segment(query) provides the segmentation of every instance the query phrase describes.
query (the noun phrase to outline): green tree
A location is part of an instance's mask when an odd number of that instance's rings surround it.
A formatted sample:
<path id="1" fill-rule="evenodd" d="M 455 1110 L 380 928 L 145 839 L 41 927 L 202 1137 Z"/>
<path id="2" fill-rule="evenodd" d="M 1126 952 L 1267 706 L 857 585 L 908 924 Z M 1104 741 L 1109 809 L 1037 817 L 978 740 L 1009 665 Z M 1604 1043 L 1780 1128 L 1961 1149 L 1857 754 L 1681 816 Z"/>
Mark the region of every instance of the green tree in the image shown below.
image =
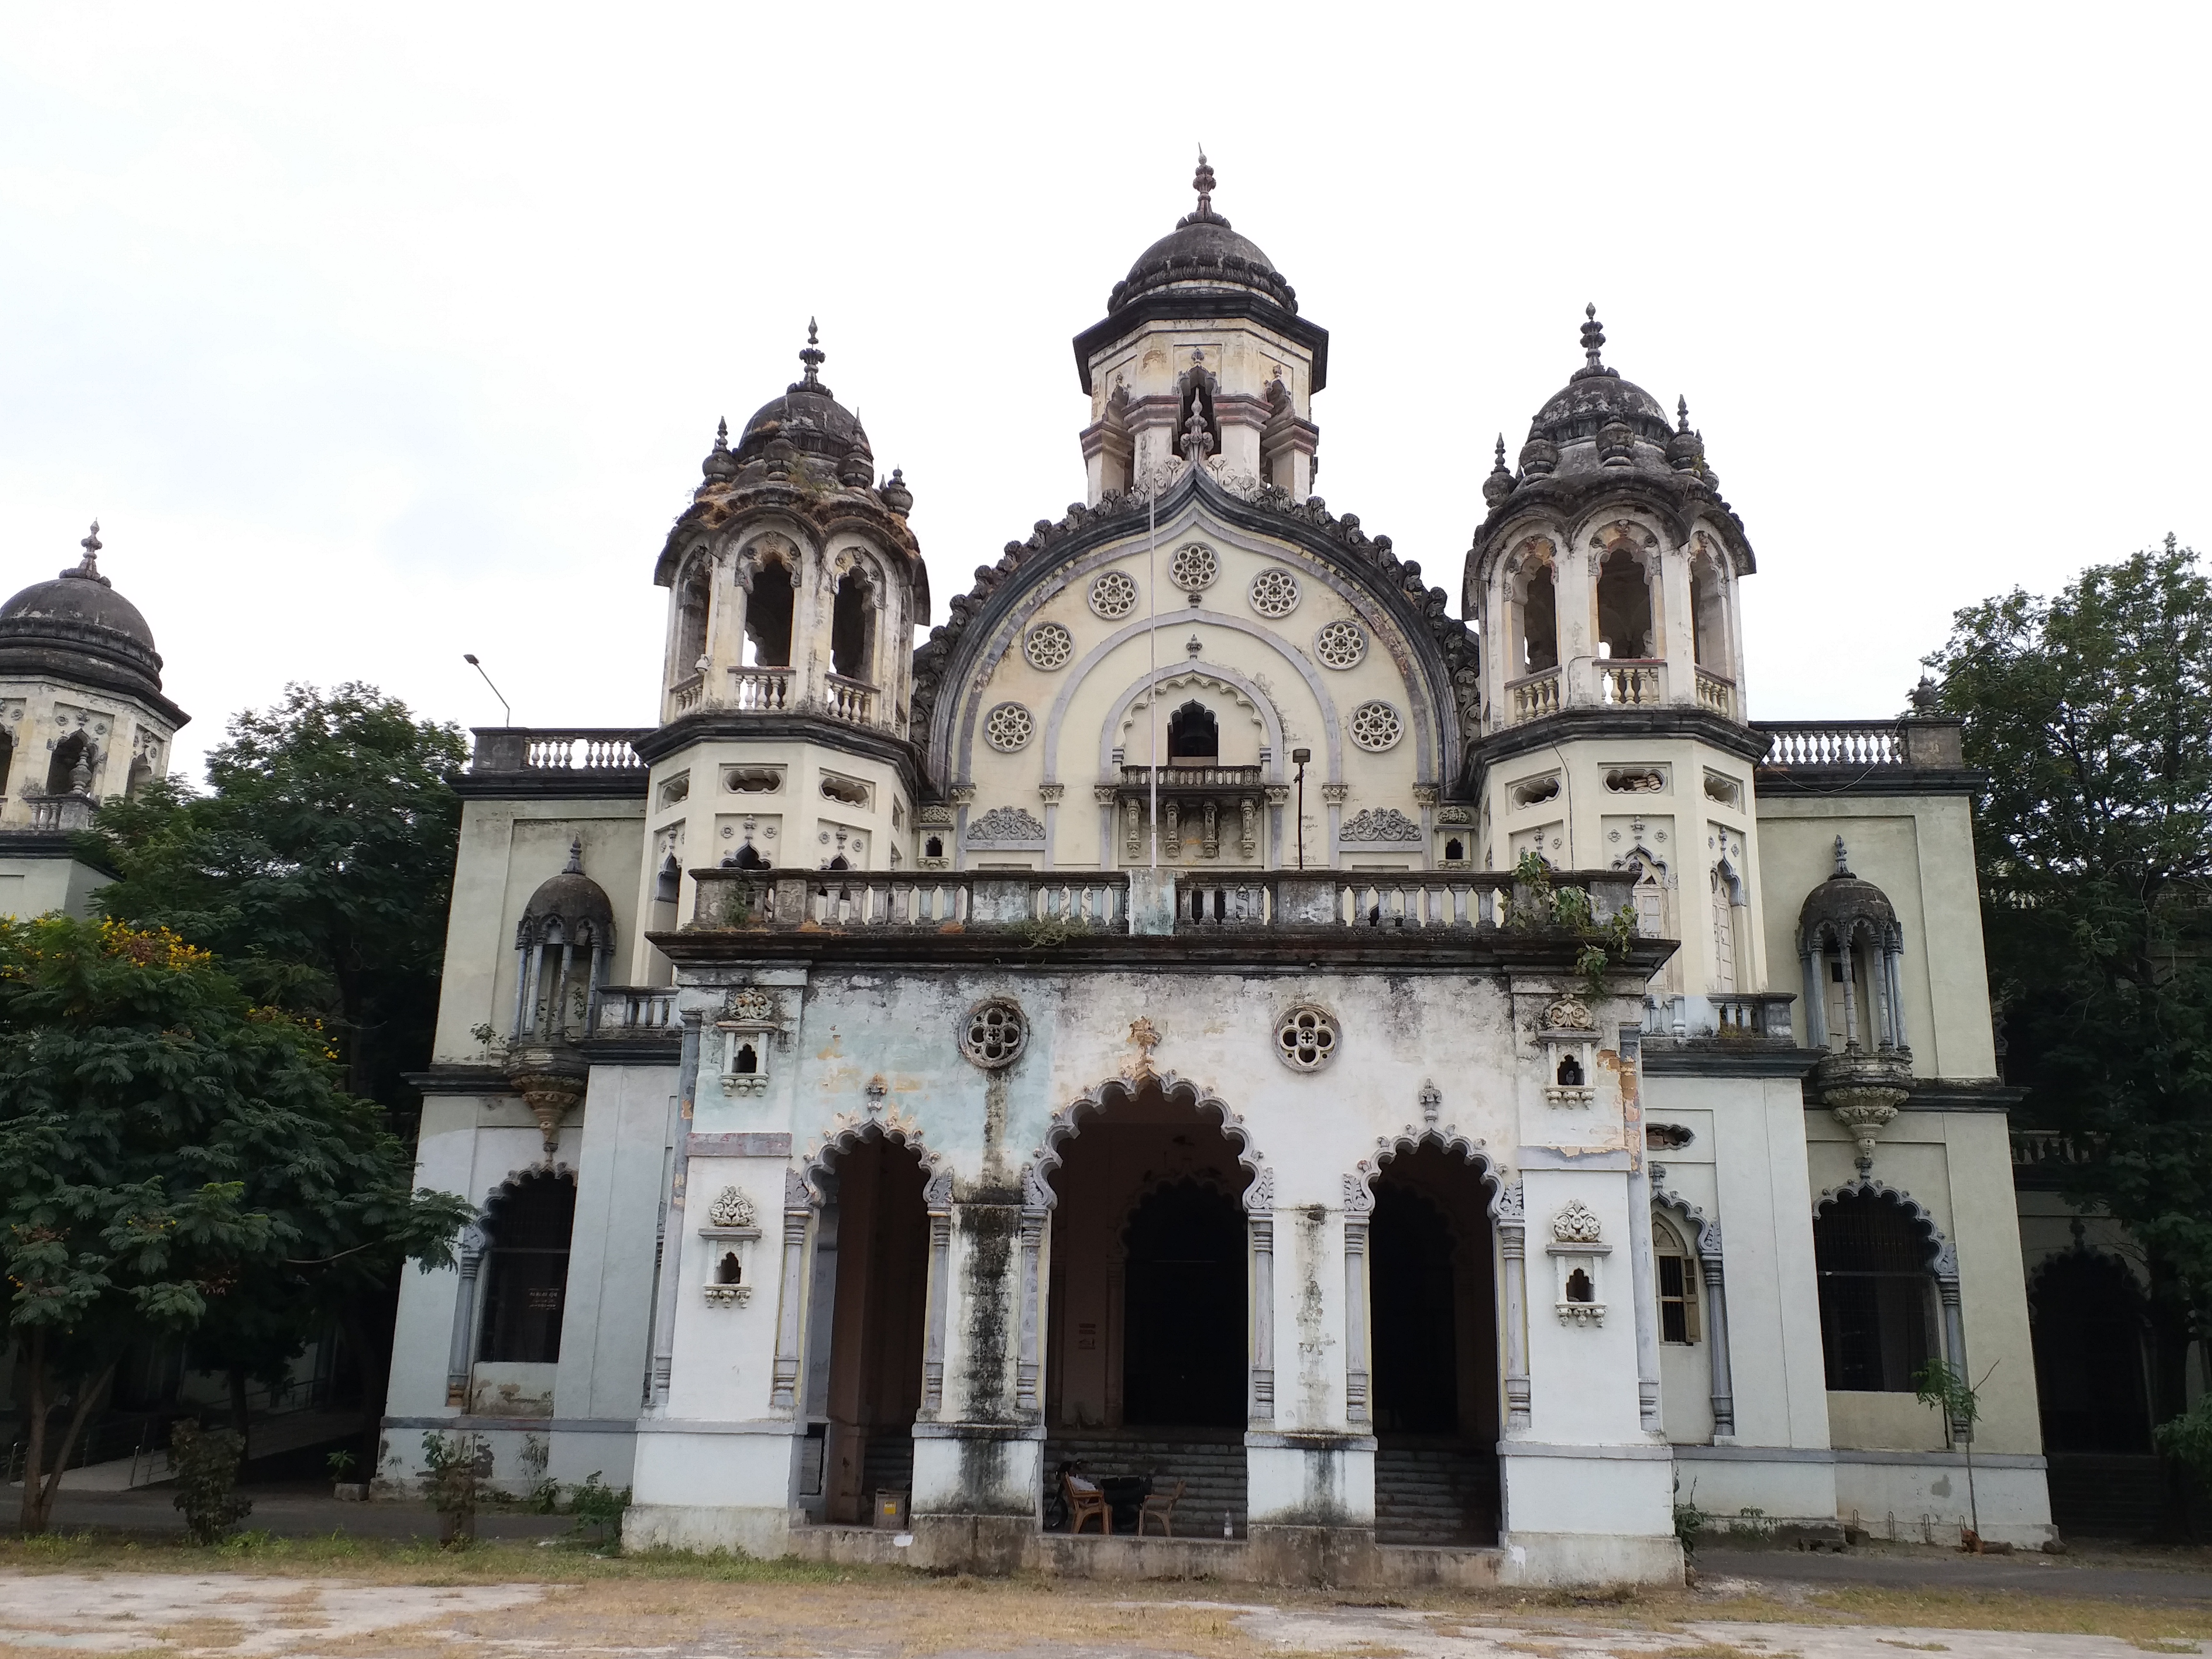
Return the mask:
<path id="1" fill-rule="evenodd" d="M 2142 1250 L 2152 1286 L 2156 1415 L 2170 1418 L 2185 1405 L 2184 1361 L 2190 1338 L 2212 1323 L 2212 592 L 2193 553 L 2168 537 L 2164 548 L 2088 570 L 2052 599 L 2016 591 L 1957 613 L 1949 642 L 1926 660 L 1942 677 L 1940 707 L 1964 719 L 1966 760 L 1990 775 L 1976 819 L 1988 955 L 2006 1016 L 2008 1076 L 2031 1089 L 2022 1115 L 2066 1133 L 2094 1155 L 2068 1170 L 2074 1200 L 2121 1220 Z"/>
<path id="2" fill-rule="evenodd" d="M 150 1335 L 183 1336 L 259 1305 L 325 1306 L 394 1273 L 405 1260 L 442 1266 L 471 1207 L 457 1196 L 410 1190 L 411 1158 L 374 1105 L 344 1093 L 334 1054 L 313 1023 L 252 1001 L 210 955 L 167 932 L 57 917 L 0 924 L 0 1262 L 9 1284 L 4 1329 L 25 1358 L 28 1455 L 20 1521 L 27 1532 L 44 1529 L 68 1457 L 131 1343 Z"/>
<path id="3" fill-rule="evenodd" d="M 402 1075 L 428 1062 L 460 815 L 453 782 L 466 762 L 466 744 L 457 726 L 417 719 L 403 702 L 351 682 L 327 692 L 295 684 L 275 708 L 238 714 L 208 761 L 209 793 L 199 795 L 170 781 L 101 807 L 93 834 L 99 859 L 121 874 L 97 899 L 104 914 L 138 927 L 167 927 L 212 951 L 256 999 L 323 1019 L 343 1060 L 349 1088 L 407 1119 L 413 1099 Z"/>

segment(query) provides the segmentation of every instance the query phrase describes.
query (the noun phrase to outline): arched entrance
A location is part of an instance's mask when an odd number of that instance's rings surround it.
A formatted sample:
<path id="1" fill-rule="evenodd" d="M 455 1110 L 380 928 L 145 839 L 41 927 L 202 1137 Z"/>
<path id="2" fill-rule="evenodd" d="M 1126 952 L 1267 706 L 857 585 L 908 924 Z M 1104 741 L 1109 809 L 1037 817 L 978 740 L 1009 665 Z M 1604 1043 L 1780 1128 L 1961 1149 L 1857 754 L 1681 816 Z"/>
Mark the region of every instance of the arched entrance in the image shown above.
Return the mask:
<path id="1" fill-rule="evenodd" d="M 1129 1530 L 1133 1500 L 1146 1482 L 1162 1494 L 1182 1483 L 1174 1522 L 1176 1534 L 1219 1536 L 1224 1520 L 1241 1536 L 1245 1507 L 1244 1437 L 1251 1390 L 1250 1231 L 1242 1198 L 1252 1178 L 1249 1150 L 1224 1132 L 1224 1111 L 1187 1085 L 1147 1076 L 1111 1085 L 1075 1109 L 1042 1161 L 1052 1200 L 1045 1372 L 1047 1525 L 1063 1525 L 1060 1474 L 1074 1466 L 1122 1504 L 1115 1530 Z"/>
<path id="2" fill-rule="evenodd" d="M 857 1524 L 869 1519 L 876 1491 L 911 1491 L 913 1458 L 912 1427 L 921 1401 L 930 1239 L 924 1193 L 927 1173 L 920 1151 L 871 1125 L 859 1137 L 825 1151 L 815 1180 L 823 1197 L 816 1225 L 805 1388 L 806 1438 L 799 1449 L 796 1501 L 813 1519 Z"/>
<path id="3" fill-rule="evenodd" d="M 1495 1183 L 1485 1167 L 1432 1137 L 1387 1157 L 1374 1180 L 1368 1243 L 1372 1414 L 1377 1445 L 1375 1472 L 1377 1539 L 1383 1543 L 1485 1545 L 1497 1542 L 1500 1510 L 1497 1446 L 1501 1407 L 1496 1254 L 1489 1207 Z"/>

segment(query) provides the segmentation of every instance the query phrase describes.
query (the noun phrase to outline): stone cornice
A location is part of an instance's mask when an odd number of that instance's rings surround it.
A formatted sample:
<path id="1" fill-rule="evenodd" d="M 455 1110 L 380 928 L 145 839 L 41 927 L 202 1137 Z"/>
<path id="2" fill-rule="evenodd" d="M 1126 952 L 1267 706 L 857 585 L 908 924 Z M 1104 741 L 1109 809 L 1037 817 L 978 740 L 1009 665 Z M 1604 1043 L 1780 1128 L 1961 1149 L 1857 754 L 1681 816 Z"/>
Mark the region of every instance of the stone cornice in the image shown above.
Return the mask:
<path id="1" fill-rule="evenodd" d="M 1262 294 L 1237 288 L 1160 289 L 1140 295 L 1075 337 L 1073 344 L 1082 391 L 1088 396 L 1093 390 L 1091 360 L 1118 342 L 1162 323 L 1245 321 L 1273 332 L 1303 348 L 1312 359 L 1310 392 L 1323 391 L 1327 381 L 1328 331 L 1291 312 Z"/>
<path id="2" fill-rule="evenodd" d="M 1471 748 L 1471 756 L 1476 773 L 1524 753 L 1569 741 L 1636 738 L 1686 738 L 1705 743 L 1755 764 L 1768 749 L 1770 738 L 1760 732 L 1697 707 L 1668 705 L 1652 708 L 1573 708 L 1488 734 Z"/>
<path id="3" fill-rule="evenodd" d="M 650 765 L 694 744 L 712 741 L 799 741 L 860 757 L 879 761 L 896 767 L 910 799 L 916 793 L 920 775 L 915 744 L 875 728 L 858 726 L 824 716 L 797 713 L 776 714 L 704 707 L 633 740 L 635 751 Z"/>

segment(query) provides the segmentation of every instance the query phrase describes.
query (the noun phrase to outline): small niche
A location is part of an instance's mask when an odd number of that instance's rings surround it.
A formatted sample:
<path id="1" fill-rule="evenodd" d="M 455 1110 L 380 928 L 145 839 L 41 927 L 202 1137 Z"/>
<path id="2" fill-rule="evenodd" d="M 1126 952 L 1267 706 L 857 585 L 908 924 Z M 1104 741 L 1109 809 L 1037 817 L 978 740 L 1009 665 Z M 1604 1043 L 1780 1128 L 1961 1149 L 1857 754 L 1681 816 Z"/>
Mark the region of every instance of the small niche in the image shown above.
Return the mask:
<path id="1" fill-rule="evenodd" d="M 1723 775 L 1708 771 L 1704 775 L 1704 788 L 1706 797 L 1714 802 L 1730 806 L 1740 806 L 1741 799 L 1741 786 L 1737 781 Z"/>
<path id="2" fill-rule="evenodd" d="M 1562 1087 L 1580 1088 L 1585 1082 L 1583 1069 L 1578 1059 L 1571 1054 L 1561 1057 L 1559 1062 L 1556 1073 L 1556 1083 Z"/>
<path id="3" fill-rule="evenodd" d="M 734 1250 L 723 1254 L 716 1271 L 716 1284 L 725 1285 L 736 1285 L 742 1283 L 742 1267 L 739 1257 Z"/>
<path id="4" fill-rule="evenodd" d="M 924 856 L 932 859 L 939 859 L 944 857 L 944 842 L 941 836 L 933 835 L 926 838 L 924 843 Z"/>
<path id="5" fill-rule="evenodd" d="M 1648 1149 L 1672 1151 L 1688 1146 L 1694 1139 L 1693 1132 L 1683 1126 L 1662 1123 L 1650 1123 L 1646 1126 L 1644 1137 Z"/>
<path id="6" fill-rule="evenodd" d="M 1465 856 L 1463 842 L 1457 837 L 1447 839 L 1444 848 L 1444 858 L 1449 861 L 1456 862 L 1463 860 Z"/>
<path id="7" fill-rule="evenodd" d="M 1565 1285 L 1565 1299 L 1571 1304 L 1589 1304 L 1595 1301 L 1595 1291 L 1593 1282 L 1588 1272 L 1577 1267 L 1568 1274 Z"/>
<path id="8" fill-rule="evenodd" d="M 758 1055 L 753 1044 L 746 1042 L 738 1047 L 733 1058 L 732 1067 L 733 1073 L 743 1076 L 756 1075 L 759 1070 Z"/>
<path id="9" fill-rule="evenodd" d="M 690 775 L 688 770 L 665 780 L 660 784 L 658 793 L 658 805 L 663 808 L 684 802 L 688 799 L 690 786 Z"/>

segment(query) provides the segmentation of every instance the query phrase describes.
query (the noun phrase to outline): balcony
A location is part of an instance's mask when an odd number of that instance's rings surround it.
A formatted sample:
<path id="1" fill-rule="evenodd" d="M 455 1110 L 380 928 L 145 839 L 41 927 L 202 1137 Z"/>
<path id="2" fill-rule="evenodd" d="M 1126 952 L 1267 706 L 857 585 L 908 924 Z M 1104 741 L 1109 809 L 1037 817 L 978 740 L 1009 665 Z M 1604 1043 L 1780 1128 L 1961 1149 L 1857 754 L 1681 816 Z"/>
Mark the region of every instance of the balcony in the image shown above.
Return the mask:
<path id="1" fill-rule="evenodd" d="M 784 713 L 792 707 L 793 670 L 787 667 L 733 667 L 728 670 L 730 706 L 744 712 Z"/>
<path id="2" fill-rule="evenodd" d="M 676 1040 L 681 1030 L 674 1016 L 676 989 L 672 987 L 606 987 L 598 988 L 592 1007 L 586 1036 L 592 1038 Z"/>
<path id="3" fill-rule="evenodd" d="M 1509 724 L 1516 725 L 1558 713 L 1562 705 L 1559 669 L 1554 667 L 1507 682 L 1504 688 Z"/>
<path id="4" fill-rule="evenodd" d="M 34 833 L 70 833 L 89 829 L 98 802 L 88 793 L 36 797 L 27 791 L 24 798 L 30 811 L 29 830 Z"/>
<path id="5" fill-rule="evenodd" d="M 1230 766 L 1172 762 L 1157 769 L 1158 790 L 1162 795 L 1235 789 L 1257 789 L 1265 786 L 1264 768 L 1259 765 Z M 1126 791 L 1148 794 L 1152 784 L 1155 768 L 1141 765 L 1124 765 L 1120 768 L 1120 787 Z"/>
<path id="6" fill-rule="evenodd" d="M 873 686 L 832 673 L 826 678 L 826 703 L 831 718 L 861 726 L 876 725 L 877 690 Z"/>
<path id="7" fill-rule="evenodd" d="M 1695 669 L 1696 692 L 1700 707 L 1724 719 L 1733 720 L 1736 718 L 1735 684 L 1732 679 L 1702 667 Z"/>
<path id="8" fill-rule="evenodd" d="M 612 798 L 642 797 L 647 787 L 647 767 L 634 749 L 635 743 L 648 735 L 648 730 L 630 728 L 477 728 L 469 772 L 458 783 L 462 793 L 483 797 L 525 798 L 532 796 Z"/>
<path id="9" fill-rule="evenodd" d="M 1596 701 L 1607 707 L 1658 707 L 1666 701 L 1664 659 L 1604 659 L 1594 663 Z"/>

